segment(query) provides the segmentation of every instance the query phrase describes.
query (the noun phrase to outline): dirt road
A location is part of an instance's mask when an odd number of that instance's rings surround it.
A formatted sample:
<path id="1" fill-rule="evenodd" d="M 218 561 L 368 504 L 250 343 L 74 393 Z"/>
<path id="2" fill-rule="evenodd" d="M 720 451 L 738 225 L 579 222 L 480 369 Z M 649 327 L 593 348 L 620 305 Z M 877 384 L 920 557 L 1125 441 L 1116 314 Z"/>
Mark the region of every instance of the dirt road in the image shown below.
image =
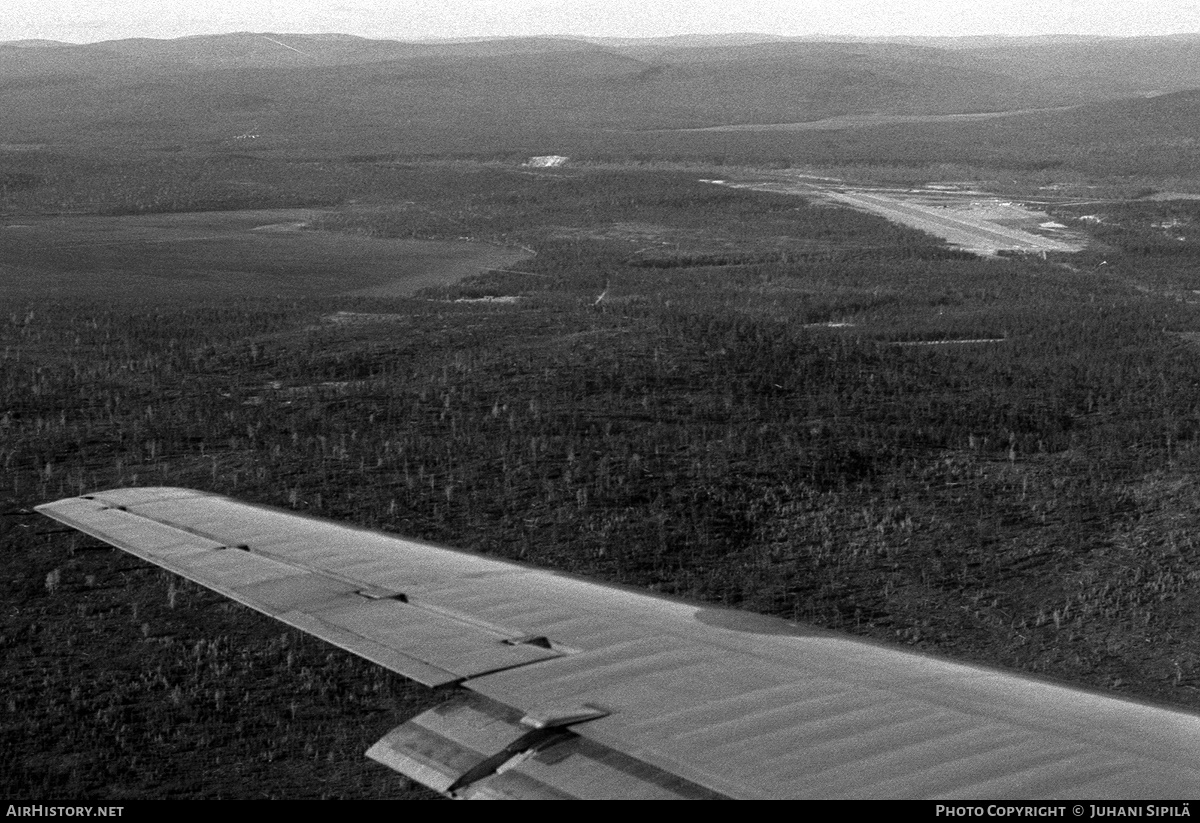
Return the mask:
<path id="1" fill-rule="evenodd" d="M 917 123 L 955 123 L 983 121 L 1029 114 L 1061 112 L 1077 108 L 1075 105 L 1055 107 L 1022 109 L 994 112 L 946 114 L 934 115 L 866 114 L 841 115 L 812 121 L 760 124 L 735 124 L 666 130 L 680 132 L 749 132 L 772 131 L 826 131 L 856 128 L 866 128 L 883 125 Z"/>

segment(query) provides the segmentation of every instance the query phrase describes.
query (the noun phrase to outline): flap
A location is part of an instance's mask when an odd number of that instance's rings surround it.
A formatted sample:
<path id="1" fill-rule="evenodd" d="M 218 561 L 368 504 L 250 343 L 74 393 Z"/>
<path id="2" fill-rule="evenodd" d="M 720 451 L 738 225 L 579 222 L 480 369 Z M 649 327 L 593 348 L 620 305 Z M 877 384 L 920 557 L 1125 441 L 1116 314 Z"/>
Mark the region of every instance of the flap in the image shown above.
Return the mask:
<path id="1" fill-rule="evenodd" d="M 505 705 L 476 694 L 466 693 L 396 728 L 367 751 L 369 757 L 447 795 L 464 799 L 577 799 L 618 797 L 628 799 L 715 799 L 721 795 L 561 727 L 535 729 L 522 722 L 521 714 Z"/>

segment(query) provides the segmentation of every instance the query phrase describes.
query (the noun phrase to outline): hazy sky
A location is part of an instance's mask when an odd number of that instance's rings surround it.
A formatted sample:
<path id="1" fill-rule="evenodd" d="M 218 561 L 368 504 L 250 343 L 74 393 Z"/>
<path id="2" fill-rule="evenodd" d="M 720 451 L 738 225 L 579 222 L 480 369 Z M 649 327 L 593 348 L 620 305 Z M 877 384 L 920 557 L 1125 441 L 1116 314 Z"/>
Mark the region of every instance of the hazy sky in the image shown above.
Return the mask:
<path id="1" fill-rule="evenodd" d="M 925 0 L 559 0 L 545 3 L 534 0 L 0 0 L 0 40 L 42 38 L 81 42 L 139 36 L 161 38 L 236 31 L 312 33 L 337 32 L 396 39 L 541 34 L 640 36 L 726 32 L 765 32 L 789 35 L 929 35 L 1074 33 L 1120 35 L 1200 32 L 1200 0 Z"/>

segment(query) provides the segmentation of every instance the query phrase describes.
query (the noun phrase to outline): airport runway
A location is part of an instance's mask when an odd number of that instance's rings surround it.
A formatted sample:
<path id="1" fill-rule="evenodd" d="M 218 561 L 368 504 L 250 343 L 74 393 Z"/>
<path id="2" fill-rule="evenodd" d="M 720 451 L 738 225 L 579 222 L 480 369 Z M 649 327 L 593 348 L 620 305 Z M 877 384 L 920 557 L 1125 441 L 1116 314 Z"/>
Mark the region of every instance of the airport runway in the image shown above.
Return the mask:
<path id="1" fill-rule="evenodd" d="M 881 195 L 858 192 L 851 193 L 820 188 L 821 194 L 831 200 L 875 213 L 894 221 L 928 232 L 970 251 L 982 254 L 994 254 L 1000 250 L 1039 252 L 1079 252 L 1079 247 L 1063 241 L 1038 235 L 1002 225 L 982 217 L 974 217 L 953 209 L 924 206 Z"/>

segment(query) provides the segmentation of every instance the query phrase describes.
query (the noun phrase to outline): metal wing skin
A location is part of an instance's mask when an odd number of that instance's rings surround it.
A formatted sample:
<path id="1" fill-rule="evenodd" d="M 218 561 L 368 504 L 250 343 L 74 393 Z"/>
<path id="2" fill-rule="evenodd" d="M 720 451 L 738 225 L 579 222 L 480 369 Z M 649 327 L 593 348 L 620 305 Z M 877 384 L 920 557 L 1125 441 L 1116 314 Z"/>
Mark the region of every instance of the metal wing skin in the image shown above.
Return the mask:
<path id="1" fill-rule="evenodd" d="M 966 665 L 738 611 L 707 607 L 178 488 L 140 488 L 109 491 L 42 505 L 38 511 L 381 665 L 431 686 L 458 685 L 463 695 L 392 730 L 367 755 L 449 796 L 475 798 L 1093 798 L 1154 799 L 1193 796 L 1200 790 L 1200 716 L 982 667 Z"/>

